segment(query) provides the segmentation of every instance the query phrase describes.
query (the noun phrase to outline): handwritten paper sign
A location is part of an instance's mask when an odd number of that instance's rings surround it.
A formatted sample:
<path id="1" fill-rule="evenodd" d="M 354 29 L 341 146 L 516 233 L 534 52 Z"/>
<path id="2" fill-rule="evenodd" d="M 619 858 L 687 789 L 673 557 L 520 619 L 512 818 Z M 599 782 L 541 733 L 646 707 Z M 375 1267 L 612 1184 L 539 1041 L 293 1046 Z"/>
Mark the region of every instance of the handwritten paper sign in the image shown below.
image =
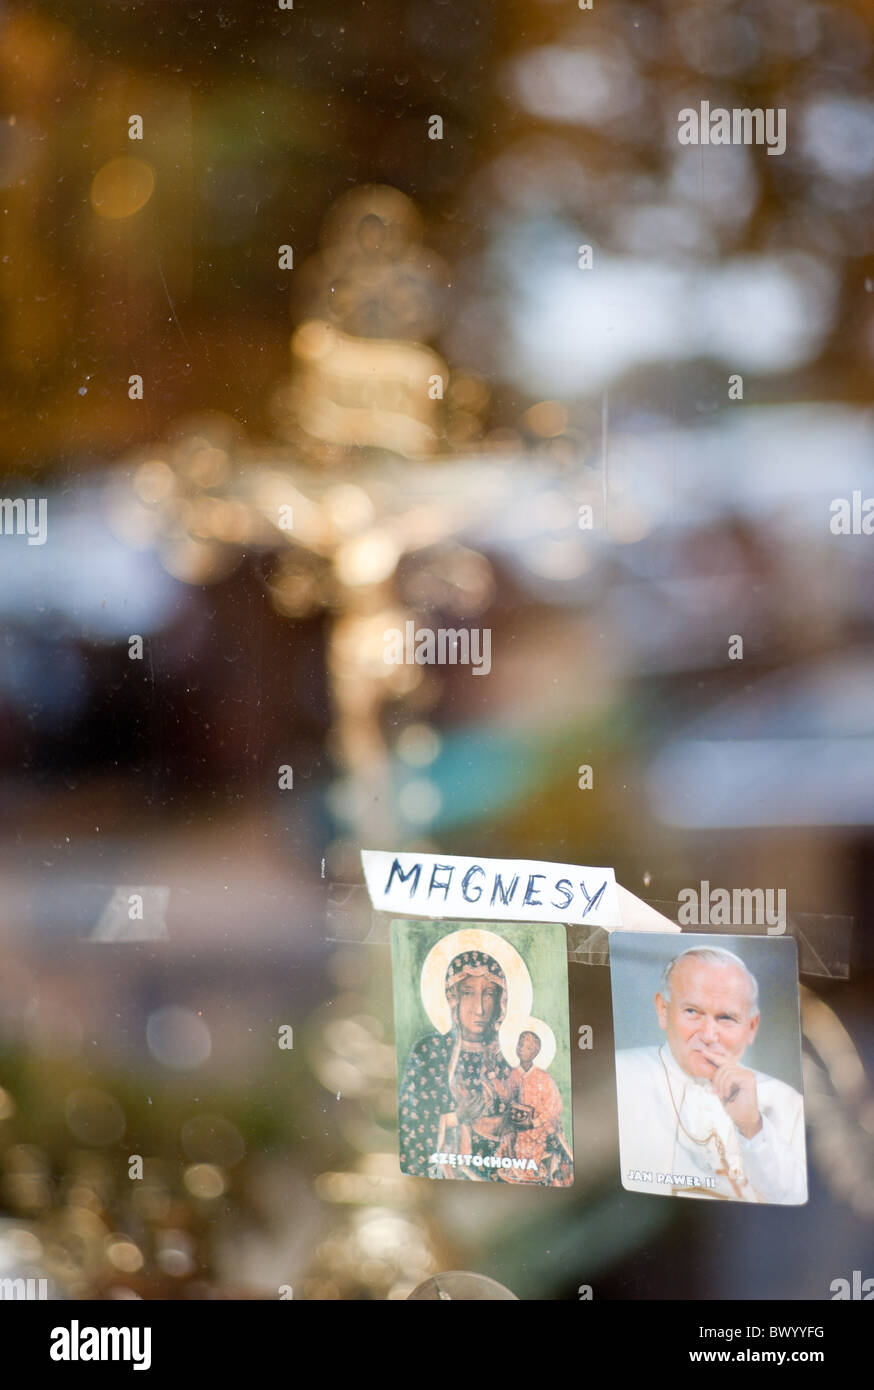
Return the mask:
<path id="1" fill-rule="evenodd" d="M 612 928 L 623 924 L 613 869 L 514 859 L 500 859 L 362 850 L 362 864 L 373 908 L 394 914 L 432 918 L 546 922 L 562 922 Z"/>

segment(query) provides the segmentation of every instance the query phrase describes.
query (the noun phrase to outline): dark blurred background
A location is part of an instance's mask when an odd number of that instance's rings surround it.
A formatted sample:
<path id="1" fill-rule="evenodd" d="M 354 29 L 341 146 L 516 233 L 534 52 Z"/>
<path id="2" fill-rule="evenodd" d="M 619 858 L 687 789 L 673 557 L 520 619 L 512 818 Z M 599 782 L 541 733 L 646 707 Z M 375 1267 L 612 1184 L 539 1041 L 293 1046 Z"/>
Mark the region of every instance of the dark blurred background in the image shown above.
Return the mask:
<path id="1" fill-rule="evenodd" d="M 874 494 L 874 7 L 866 0 L 603 3 L 585 12 L 562 0 L 379 0 L 294 7 L 145 3 L 4 4 L 0 13 L 0 360 L 2 495 L 48 499 L 47 543 L 0 535 L 0 1276 L 47 1275 L 55 1297 L 396 1299 L 437 1270 L 468 1269 L 498 1278 L 522 1298 L 706 1298 L 818 1298 L 873 1260 L 874 1140 L 871 901 L 874 888 L 874 577 L 870 537 L 830 531 L 832 500 Z M 673 917 L 685 886 L 781 888 L 820 944 L 802 990 L 812 1195 L 806 1209 L 726 1209 L 625 1194 L 619 1183 L 608 970 L 570 965 L 572 1031 L 591 1023 L 596 1047 L 574 1057 L 576 1184 L 569 1192 L 485 1190 L 400 1178 L 396 1158 L 394 1057 L 387 946 L 337 938 L 325 902 L 358 881 L 361 844 L 613 865 L 620 882 Z M 493 669 L 384 667 L 381 633 L 411 617 L 434 626 L 491 628 Z M 787 108 L 787 149 L 679 146 L 677 111 L 700 103 Z M 402 385 L 436 372 L 440 398 Z"/>

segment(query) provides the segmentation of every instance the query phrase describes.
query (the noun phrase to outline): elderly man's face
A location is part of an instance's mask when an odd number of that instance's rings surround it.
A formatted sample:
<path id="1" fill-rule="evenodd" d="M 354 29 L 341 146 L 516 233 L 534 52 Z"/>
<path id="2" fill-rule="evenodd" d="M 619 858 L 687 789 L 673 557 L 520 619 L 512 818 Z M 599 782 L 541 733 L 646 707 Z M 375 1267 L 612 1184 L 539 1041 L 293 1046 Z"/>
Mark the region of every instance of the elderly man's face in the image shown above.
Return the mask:
<path id="1" fill-rule="evenodd" d="M 750 1013 L 749 983 L 738 967 L 717 965 L 693 957 L 679 962 L 670 974 L 671 999 L 666 1001 L 660 993 L 655 996 L 657 1014 L 675 1059 L 687 1074 L 696 1078 L 710 1078 L 725 1062 L 738 1061 L 755 1036 L 760 1015 Z"/>
<path id="2" fill-rule="evenodd" d="M 458 1015 L 463 1037 L 469 1041 L 480 1041 L 489 1029 L 496 1018 L 499 1006 L 500 989 L 488 980 L 481 977 L 469 977 L 462 981 L 458 991 L 459 1005 Z"/>

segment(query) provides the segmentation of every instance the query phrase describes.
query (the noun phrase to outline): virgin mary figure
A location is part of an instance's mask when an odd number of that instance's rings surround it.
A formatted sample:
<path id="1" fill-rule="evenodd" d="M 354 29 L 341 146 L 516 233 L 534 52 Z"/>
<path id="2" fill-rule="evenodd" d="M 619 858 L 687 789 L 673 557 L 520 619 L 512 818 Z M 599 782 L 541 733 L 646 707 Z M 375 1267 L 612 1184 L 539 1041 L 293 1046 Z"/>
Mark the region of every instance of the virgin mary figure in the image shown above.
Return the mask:
<path id="1" fill-rule="evenodd" d="M 496 1153 L 508 1104 L 504 1096 L 510 1068 L 498 1044 L 498 1030 L 507 1010 L 507 979 L 499 963 L 486 952 L 473 949 L 456 954 L 446 970 L 445 991 L 452 1022 L 448 1033 L 432 1032 L 419 1039 L 411 1048 L 399 1090 L 399 1147 L 402 1172 L 411 1175 L 486 1180 L 497 1174 L 491 1166 L 483 1166 L 482 1159 Z M 436 1163 L 438 1153 L 450 1161 Z"/>

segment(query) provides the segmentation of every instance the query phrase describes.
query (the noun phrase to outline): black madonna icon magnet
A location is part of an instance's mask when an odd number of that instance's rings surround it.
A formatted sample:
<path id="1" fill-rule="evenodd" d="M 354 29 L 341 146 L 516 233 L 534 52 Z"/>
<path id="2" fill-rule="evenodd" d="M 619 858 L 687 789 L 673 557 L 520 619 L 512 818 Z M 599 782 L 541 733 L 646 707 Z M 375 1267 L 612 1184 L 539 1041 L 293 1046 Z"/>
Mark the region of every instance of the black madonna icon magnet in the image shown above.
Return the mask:
<path id="1" fill-rule="evenodd" d="M 468 923 L 395 920 L 391 925 L 396 1039 L 398 1056 L 399 1158 L 402 1173 L 444 1180 L 511 1183 L 528 1186 L 566 1187 L 573 1182 L 570 1064 L 566 939 L 563 925 L 538 923 Z"/>

